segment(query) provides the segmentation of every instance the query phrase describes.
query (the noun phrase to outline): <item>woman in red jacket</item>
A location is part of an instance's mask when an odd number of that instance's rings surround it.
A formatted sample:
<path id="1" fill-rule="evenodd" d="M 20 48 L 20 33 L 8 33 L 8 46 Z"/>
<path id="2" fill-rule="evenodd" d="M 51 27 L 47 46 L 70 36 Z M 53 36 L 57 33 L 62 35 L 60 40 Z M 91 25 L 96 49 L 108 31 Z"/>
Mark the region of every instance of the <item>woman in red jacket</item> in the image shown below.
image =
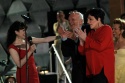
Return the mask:
<path id="1" fill-rule="evenodd" d="M 78 36 L 80 40 L 80 44 L 78 48 L 80 53 L 84 55 L 86 55 L 86 69 L 87 83 L 114 83 L 114 59 L 115 61 L 114 54 L 114 46 L 113 41 L 112 28 L 108 25 L 104 24 L 104 18 L 105 14 L 103 10 L 99 8 L 93 8 L 89 10 L 88 10 L 86 14 L 87 14 L 87 21 L 90 26 L 92 30 L 90 31 L 88 35 L 86 35 L 86 30 L 82 31 L 81 29 L 77 28 L 76 27 L 75 31 Z"/>

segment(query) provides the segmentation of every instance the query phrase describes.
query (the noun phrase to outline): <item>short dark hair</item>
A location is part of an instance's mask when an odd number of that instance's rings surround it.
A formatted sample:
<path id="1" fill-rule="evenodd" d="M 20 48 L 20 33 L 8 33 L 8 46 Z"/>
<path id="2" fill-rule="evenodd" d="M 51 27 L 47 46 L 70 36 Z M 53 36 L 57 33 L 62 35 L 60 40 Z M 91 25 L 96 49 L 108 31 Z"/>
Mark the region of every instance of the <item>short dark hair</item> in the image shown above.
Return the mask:
<path id="1" fill-rule="evenodd" d="M 88 18 L 88 15 L 94 16 L 96 20 L 99 18 L 100 18 L 102 23 L 104 23 L 104 19 L 105 13 L 103 9 L 101 8 L 93 8 L 88 10 L 87 9 L 86 15 Z"/>

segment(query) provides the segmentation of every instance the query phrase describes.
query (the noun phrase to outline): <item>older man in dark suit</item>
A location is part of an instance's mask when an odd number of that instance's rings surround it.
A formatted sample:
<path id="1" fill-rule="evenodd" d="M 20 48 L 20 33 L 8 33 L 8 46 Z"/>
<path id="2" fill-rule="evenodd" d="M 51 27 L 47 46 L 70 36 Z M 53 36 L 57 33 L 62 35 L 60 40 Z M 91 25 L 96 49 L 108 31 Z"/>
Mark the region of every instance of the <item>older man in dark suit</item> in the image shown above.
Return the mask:
<path id="1" fill-rule="evenodd" d="M 78 49 L 79 40 L 77 36 L 74 31 L 74 30 L 76 27 L 80 27 L 82 29 L 88 28 L 87 29 L 88 32 L 89 30 L 88 26 L 83 25 L 84 21 L 83 14 L 81 14 L 81 13 L 77 11 L 72 11 L 74 12 L 70 12 L 69 19 L 70 27 L 72 30 L 73 31 L 68 31 L 61 29 L 61 26 L 58 30 L 58 31 L 60 34 L 60 35 L 64 34 L 62 35 L 68 37 L 64 39 L 62 39 L 61 49 L 62 49 L 63 56 L 68 57 L 70 56 L 72 60 L 72 83 L 85 83 L 86 79 L 86 61 L 85 56 L 81 56 L 79 53 L 77 47 Z"/>

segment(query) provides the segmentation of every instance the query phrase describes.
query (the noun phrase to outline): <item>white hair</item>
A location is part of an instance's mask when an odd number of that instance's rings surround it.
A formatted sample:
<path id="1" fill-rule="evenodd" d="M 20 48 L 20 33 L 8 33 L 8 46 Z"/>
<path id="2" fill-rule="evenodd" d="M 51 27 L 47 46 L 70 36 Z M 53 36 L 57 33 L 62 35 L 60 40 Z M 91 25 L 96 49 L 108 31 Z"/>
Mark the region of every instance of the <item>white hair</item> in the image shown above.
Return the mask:
<path id="1" fill-rule="evenodd" d="M 80 17 L 80 19 L 84 20 L 84 15 L 82 13 L 78 12 L 78 13 Z"/>
<path id="2" fill-rule="evenodd" d="M 76 10 L 69 12 L 69 14 L 73 13 L 74 15 L 75 13 L 79 14 L 80 19 L 84 20 L 84 15 L 80 12 L 79 12 Z"/>

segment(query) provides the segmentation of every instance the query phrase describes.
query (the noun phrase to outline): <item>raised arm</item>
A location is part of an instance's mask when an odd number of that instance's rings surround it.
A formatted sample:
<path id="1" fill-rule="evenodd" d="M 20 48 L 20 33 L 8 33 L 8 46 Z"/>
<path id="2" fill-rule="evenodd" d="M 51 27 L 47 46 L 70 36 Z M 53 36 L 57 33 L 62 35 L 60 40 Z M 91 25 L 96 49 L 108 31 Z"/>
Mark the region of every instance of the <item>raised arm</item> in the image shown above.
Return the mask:
<path id="1" fill-rule="evenodd" d="M 41 43 L 47 43 L 53 41 L 60 36 L 47 36 L 49 37 L 41 38 L 32 38 L 32 42 L 36 44 Z"/>

